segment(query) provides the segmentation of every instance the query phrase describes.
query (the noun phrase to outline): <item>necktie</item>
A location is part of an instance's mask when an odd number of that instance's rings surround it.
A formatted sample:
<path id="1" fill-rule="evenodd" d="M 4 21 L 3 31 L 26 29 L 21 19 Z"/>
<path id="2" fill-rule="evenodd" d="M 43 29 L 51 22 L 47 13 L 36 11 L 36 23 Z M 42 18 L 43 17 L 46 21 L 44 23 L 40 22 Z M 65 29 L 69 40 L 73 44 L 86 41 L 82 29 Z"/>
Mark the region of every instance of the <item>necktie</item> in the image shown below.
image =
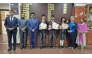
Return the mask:
<path id="1" fill-rule="evenodd" d="M 12 17 L 10 18 L 11 20 L 12 23 Z"/>

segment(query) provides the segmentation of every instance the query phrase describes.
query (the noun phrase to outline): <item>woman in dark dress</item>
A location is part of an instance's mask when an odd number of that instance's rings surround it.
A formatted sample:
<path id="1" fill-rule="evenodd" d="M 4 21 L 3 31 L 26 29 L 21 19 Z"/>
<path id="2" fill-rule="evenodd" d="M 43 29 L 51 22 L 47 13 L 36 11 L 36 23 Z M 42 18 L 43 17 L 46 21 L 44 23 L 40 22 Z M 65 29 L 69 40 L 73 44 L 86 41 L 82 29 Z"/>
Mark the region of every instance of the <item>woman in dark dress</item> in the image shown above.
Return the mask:
<path id="1" fill-rule="evenodd" d="M 60 48 L 64 48 L 64 41 L 66 38 L 66 29 L 68 29 L 68 24 L 66 22 L 66 18 L 64 17 L 62 17 L 60 22 L 59 25 L 60 25 L 59 28 L 60 32 L 59 35 L 60 44 Z"/>

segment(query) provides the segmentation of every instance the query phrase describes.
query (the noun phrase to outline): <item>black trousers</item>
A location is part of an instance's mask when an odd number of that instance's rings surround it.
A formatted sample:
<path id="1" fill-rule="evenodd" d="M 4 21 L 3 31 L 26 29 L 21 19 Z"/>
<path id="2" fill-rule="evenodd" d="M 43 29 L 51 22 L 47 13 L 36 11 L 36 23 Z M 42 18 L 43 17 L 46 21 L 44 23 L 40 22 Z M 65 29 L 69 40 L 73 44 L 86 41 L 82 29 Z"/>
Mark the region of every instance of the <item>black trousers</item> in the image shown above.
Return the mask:
<path id="1" fill-rule="evenodd" d="M 75 47 L 76 41 L 76 36 L 77 38 L 76 32 L 71 32 L 73 33 L 68 33 L 68 41 L 70 47 L 71 45 L 74 49 L 76 46 Z"/>
<path id="2" fill-rule="evenodd" d="M 55 30 L 51 30 L 49 34 L 48 46 L 53 46 L 54 48 L 55 44 L 55 39 L 56 35 L 55 37 L 56 31 Z"/>
<path id="3" fill-rule="evenodd" d="M 9 31 L 11 32 L 7 32 L 8 38 L 8 47 L 11 48 L 12 48 L 12 35 L 13 37 L 13 48 L 16 48 L 16 36 L 17 32 Z"/>
<path id="4" fill-rule="evenodd" d="M 45 45 L 46 41 L 46 31 L 45 30 L 41 30 L 40 35 L 40 46 L 47 46 Z"/>

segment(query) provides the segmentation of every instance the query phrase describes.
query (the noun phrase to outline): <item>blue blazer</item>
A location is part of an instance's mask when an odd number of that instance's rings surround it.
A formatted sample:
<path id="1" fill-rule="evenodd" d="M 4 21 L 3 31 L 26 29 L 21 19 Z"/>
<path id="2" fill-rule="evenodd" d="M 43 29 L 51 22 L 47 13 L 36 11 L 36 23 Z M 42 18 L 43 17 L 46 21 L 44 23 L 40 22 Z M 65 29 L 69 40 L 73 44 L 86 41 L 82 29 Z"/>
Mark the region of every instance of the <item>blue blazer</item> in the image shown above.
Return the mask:
<path id="1" fill-rule="evenodd" d="M 14 28 L 14 30 L 12 30 L 13 32 L 17 32 L 18 20 L 18 18 L 14 17 L 13 16 L 13 20 L 11 24 L 10 17 L 11 16 L 7 17 L 6 16 L 4 26 L 6 27 L 6 31 L 9 32 L 11 31 L 8 29 L 9 28 Z"/>
<path id="2" fill-rule="evenodd" d="M 33 28 L 35 31 L 35 32 L 38 31 L 38 27 L 39 23 L 37 18 L 31 19 L 31 17 L 28 21 L 28 27 L 31 32 Z"/>
<path id="3" fill-rule="evenodd" d="M 74 22 L 71 29 L 73 33 L 74 32 L 78 32 L 77 31 L 78 26 L 76 22 Z M 69 28 L 67 29 L 70 30 L 70 26 L 69 26 L 71 22 L 69 23 L 68 24 Z"/>

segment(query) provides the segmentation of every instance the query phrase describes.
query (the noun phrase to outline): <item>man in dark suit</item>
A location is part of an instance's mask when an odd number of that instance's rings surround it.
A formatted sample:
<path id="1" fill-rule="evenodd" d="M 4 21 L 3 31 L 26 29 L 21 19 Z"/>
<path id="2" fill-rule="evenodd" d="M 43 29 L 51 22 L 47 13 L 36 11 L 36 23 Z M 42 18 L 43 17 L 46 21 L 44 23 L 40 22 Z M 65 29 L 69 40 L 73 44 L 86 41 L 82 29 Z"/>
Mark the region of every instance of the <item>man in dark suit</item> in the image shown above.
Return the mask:
<path id="1" fill-rule="evenodd" d="M 12 9 L 10 12 L 10 16 L 5 18 L 5 22 L 4 25 L 5 25 L 8 37 L 8 50 L 9 52 L 12 48 L 12 35 L 13 37 L 13 50 L 16 50 L 16 39 L 17 29 L 18 23 L 17 25 L 18 19 L 19 18 L 14 17 L 14 11 Z"/>
<path id="2" fill-rule="evenodd" d="M 26 43 L 27 31 L 27 19 L 25 19 L 25 14 L 21 14 L 21 19 L 18 20 L 18 24 L 20 36 L 20 46 L 21 50 L 22 48 L 26 48 Z"/>

